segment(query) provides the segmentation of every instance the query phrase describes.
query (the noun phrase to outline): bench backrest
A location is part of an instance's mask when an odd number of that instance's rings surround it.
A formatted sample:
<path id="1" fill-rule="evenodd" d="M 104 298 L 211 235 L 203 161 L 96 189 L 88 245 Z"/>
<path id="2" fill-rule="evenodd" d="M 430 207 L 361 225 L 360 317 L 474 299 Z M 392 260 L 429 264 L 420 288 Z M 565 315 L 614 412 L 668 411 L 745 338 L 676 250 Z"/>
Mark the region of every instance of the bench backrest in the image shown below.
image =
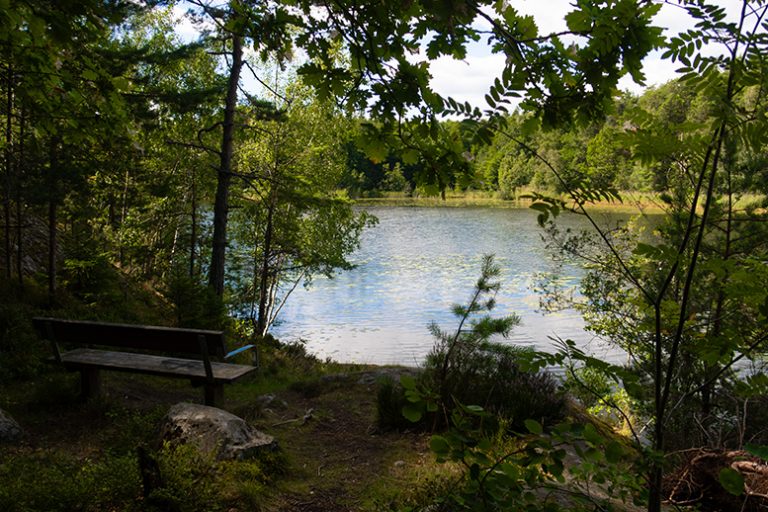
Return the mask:
<path id="1" fill-rule="evenodd" d="M 203 355 L 201 351 L 201 335 L 204 339 L 208 350 L 208 356 L 223 358 L 226 351 L 223 332 L 217 331 L 122 324 L 87 321 L 68 320 L 52 318 L 39 318 L 33 318 L 33 324 L 41 337 L 53 343 L 68 343 L 82 345 L 97 345 L 142 350 Z"/>

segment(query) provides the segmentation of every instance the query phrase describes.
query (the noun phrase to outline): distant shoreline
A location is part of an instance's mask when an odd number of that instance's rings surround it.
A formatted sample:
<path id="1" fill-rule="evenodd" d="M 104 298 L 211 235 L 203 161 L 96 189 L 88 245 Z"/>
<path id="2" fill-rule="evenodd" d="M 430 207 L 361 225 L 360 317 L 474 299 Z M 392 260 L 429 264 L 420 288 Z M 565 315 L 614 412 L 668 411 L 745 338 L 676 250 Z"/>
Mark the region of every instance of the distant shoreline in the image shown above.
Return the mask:
<path id="1" fill-rule="evenodd" d="M 485 195 L 467 194 L 468 195 L 450 193 L 444 200 L 439 197 L 410 197 L 394 194 L 383 197 L 354 199 L 354 203 L 359 206 L 421 207 L 467 208 L 476 207 L 517 209 L 528 208 L 533 202 L 529 199 L 517 199 L 507 200 Z M 587 207 L 588 211 L 594 211 L 624 213 L 641 213 L 660 214 L 664 211 L 658 197 L 654 194 L 631 192 L 622 197 L 624 202 L 609 202 L 605 201 L 591 204 Z"/>

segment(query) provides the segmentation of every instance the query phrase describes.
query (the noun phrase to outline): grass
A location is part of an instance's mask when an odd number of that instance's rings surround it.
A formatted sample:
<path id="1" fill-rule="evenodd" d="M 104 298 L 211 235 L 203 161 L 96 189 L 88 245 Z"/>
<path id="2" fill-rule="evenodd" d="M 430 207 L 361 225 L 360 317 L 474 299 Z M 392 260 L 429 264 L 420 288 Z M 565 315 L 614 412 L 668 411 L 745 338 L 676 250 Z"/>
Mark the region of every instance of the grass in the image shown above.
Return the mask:
<path id="1" fill-rule="evenodd" d="M 0 406 L 14 417 L 28 433 L 20 446 L 0 446 L 0 511 L 111 510 L 377 510 L 380 503 L 393 503 L 412 479 L 437 472 L 424 435 L 413 433 L 379 433 L 375 431 L 375 382 L 362 378 L 371 368 L 317 360 L 295 347 L 264 347 L 262 373 L 227 387 L 223 408 L 241 416 L 258 429 L 276 437 L 281 448 L 280 455 L 248 461 L 219 462 L 203 459 L 186 449 L 172 450 L 159 444 L 157 434 L 164 415 L 173 404 L 183 401 L 201 403 L 202 391 L 181 380 L 107 372 L 103 373 L 104 398 L 85 404 L 78 399 L 78 376 L 50 366 L 32 379 L 0 383 Z M 145 497 L 139 473 L 138 446 L 144 446 L 160 464 L 163 485 Z"/>
<path id="2" fill-rule="evenodd" d="M 478 191 L 448 191 L 445 200 L 439 197 L 413 197 L 397 192 L 384 192 L 381 197 L 361 198 L 355 200 L 356 204 L 363 206 L 420 207 L 473 208 L 527 208 L 532 204 L 531 200 L 523 197 L 536 191 L 526 188 L 519 191 L 516 199 L 502 199 L 496 192 Z M 600 201 L 587 205 L 587 210 L 591 212 L 633 214 L 643 213 L 650 214 L 660 214 L 665 212 L 665 206 L 658 193 L 651 192 L 623 191 L 621 195 L 622 201 Z M 765 200 L 765 196 L 754 194 L 746 194 L 739 197 L 734 206 L 737 210 L 745 208 Z M 568 203 L 572 202 L 564 193 L 558 196 Z M 542 192 L 546 194 L 557 195 L 549 192 Z"/>

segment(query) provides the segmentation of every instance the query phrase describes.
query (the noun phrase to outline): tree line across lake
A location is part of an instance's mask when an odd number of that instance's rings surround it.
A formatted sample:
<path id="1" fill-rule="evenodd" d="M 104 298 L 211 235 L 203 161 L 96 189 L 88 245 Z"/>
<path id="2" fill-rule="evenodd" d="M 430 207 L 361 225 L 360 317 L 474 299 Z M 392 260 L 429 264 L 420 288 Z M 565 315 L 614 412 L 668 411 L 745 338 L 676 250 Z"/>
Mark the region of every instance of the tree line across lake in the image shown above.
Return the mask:
<path id="1" fill-rule="evenodd" d="M 566 192 L 570 184 L 587 181 L 597 187 L 623 191 L 665 193 L 684 185 L 685 176 L 680 161 L 686 148 L 678 144 L 688 130 L 705 127 L 713 121 L 713 114 L 719 108 L 718 99 L 684 81 L 674 80 L 660 86 L 650 88 L 639 95 L 626 92 L 616 98 L 610 114 L 605 118 L 588 124 L 545 129 L 538 127 L 520 140 L 512 139 L 503 133 L 497 134 L 490 144 L 474 144 L 470 136 L 462 131 L 460 122 L 444 121 L 444 136 L 456 140 L 470 160 L 466 169 L 456 169 L 443 186 L 462 192 L 477 190 L 491 192 L 503 199 L 513 199 L 530 190 Z M 351 142 L 347 147 L 348 172 L 343 183 L 352 194 L 374 195 L 378 192 L 401 192 L 418 195 L 420 191 L 418 177 L 424 173 L 422 162 L 406 163 L 394 152 L 381 162 L 373 162 Z M 736 189 L 741 194 L 764 194 L 768 177 L 768 162 L 759 154 L 752 153 L 741 147 L 731 157 L 737 173 L 734 177 Z M 520 134 L 529 116 L 515 111 L 508 120 L 512 132 Z M 640 127 L 654 134 L 653 141 L 640 141 L 636 134 Z M 559 170 L 565 184 L 553 173 L 548 164 Z M 746 95 L 739 100 L 747 103 L 756 99 Z M 756 89 L 749 94 L 759 94 Z"/>

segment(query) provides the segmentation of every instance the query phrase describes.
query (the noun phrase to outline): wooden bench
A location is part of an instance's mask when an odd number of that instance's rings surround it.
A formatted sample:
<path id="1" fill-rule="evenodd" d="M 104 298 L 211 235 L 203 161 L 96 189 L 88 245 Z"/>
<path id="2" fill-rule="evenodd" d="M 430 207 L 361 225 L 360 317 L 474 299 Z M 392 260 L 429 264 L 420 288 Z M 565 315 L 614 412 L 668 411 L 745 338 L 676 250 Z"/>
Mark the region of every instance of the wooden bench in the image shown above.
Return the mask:
<path id="1" fill-rule="evenodd" d="M 68 320 L 49 318 L 34 318 L 33 323 L 39 335 L 50 342 L 54 353 L 53 359 L 71 371 L 80 371 L 82 396 L 86 399 L 100 395 L 100 370 L 120 371 L 189 379 L 196 386 L 204 386 L 205 405 L 215 406 L 223 401 L 223 384 L 232 382 L 257 369 L 253 366 L 220 362 L 255 346 L 248 345 L 227 353 L 223 332 L 215 331 Z M 66 351 L 62 350 L 61 344 L 81 347 Z M 109 350 L 104 347 L 139 351 Z"/>

